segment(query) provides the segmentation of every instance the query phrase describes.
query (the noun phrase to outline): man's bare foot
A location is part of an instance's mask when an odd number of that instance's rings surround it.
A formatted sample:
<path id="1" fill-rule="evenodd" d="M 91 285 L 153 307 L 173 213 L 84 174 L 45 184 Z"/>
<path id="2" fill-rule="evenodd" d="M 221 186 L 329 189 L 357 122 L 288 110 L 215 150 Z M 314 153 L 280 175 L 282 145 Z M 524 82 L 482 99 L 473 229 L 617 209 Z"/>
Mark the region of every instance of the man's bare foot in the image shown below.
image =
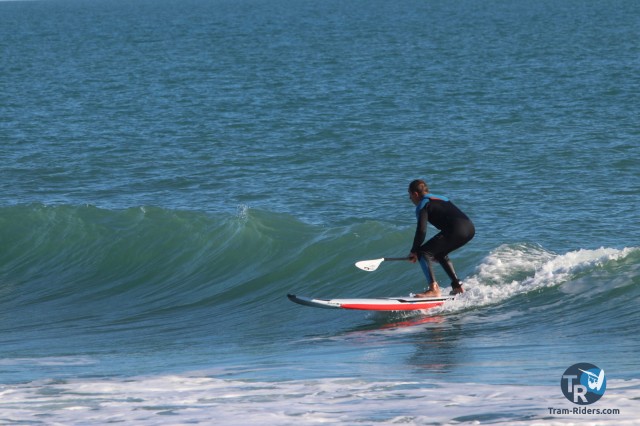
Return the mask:
<path id="1" fill-rule="evenodd" d="M 440 297 L 441 295 L 441 291 L 439 286 L 437 282 L 434 282 L 426 292 L 417 294 L 415 296 L 416 298 L 435 297 Z"/>

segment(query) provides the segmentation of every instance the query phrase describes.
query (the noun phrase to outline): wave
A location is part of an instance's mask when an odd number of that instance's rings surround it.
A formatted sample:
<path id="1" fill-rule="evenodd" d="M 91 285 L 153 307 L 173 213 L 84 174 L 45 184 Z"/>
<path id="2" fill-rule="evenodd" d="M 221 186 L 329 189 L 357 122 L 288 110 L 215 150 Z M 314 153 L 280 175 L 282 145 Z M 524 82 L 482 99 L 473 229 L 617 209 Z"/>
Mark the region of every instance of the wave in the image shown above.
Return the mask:
<path id="1" fill-rule="evenodd" d="M 62 333 L 73 327 L 102 332 L 144 327 L 178 333 L 185 328 L 210 334 L 213 324 L 241 323 L 258 334 L 268 325 L 290 321 L 298 314 L 284 296 L 291 291 L 322 297 L 386 296 L 412 292 L 423 279 L 416 268 L 386 265 L 375 273 L 365 273 L 353 267 L 353 261 L 404 252 L 411 231 L 382 222 L 355 223 L 336 228 L 305 224 L 292 216 L 240 207 L 235 214 L 218 214 L 139 207 L 122 210 L 107 210 L 89 206 L 48 206 L 39 204 L 0 207 L 0 238 L 5 243 L 0 254 L 0 310 L 4 315 L 1 328 L 5 331 L 57 329 Z M 637 287 L 640 265 L 640 252 L 637 248 L 580 250 L 557 255 L 536 245 L 514 244 L 493 248 L 479 263 L 466 251 L 456 257 L 456 266 L 465 273 L 467 294 L 442 312 L 455 312 L 508 302 L 517 304 L 521 297 L 533 297 L 549 288 L 561 288 L 564 294 L 573 294 L 589 288 L 588 294 L 626 294 L 620 300 L 622 304 L 637 303 Z M 593 303 L 583 297 L 571 297 L 570 304 Z M 317 320 L 319 313 L 309 313 L 310 320 Z"/>
<path id="2" fill-rule="evenodd" d="M 153 207 L 139 207 L 122 210 L 107 210 L 89 206 L 51 206 L 36 204 L 0 208 L 0 239 L 5 243 L 0 254 L 0 312 L 4 312 L 7 320 L 0 326 L 4 329 L 38 329 L 76 322 L 108 327 L 157 319 L 162 322 L 173 316 L 185 317 L 185 312 L 194 312 L 201 322 L 227 316 L 241 307 L 245 310 L 278 299 L 299 282 L 316 283 L 331 270 L 335 277 L 337 260 L 352 244 L 344 241 L 356 238 L 347 231 L 310 226 L 289 216 L 240 207 L 235 214 L 211 214 L 199 212 L 169 210 Z"/>
<path id="3" fill-rule="evenodd" d="M 636 248 L 617 249 L 613 248 L 584 249 L 558 254 L 548 251 L 537 245 L 515 244 L 501 246 L 491 252 L 478 266 L 475 274 L 468 278 L 466 283 L 471 289 L 468 299 L 476 305 L 496 303 L 522 295 L 540 292 L 547 288 L 562 286 L 564 291 L 572 291 L 584 277 L 594 278 L 602 274 L 609 275 L 604 290 L 608 291 L 620 287 L 630 287 L 638 281 L 637 270 L 640 259 L 640 249 Z M 620 268 L 628 269 L 624 277 L 620 277 L 616 272 Z"/>

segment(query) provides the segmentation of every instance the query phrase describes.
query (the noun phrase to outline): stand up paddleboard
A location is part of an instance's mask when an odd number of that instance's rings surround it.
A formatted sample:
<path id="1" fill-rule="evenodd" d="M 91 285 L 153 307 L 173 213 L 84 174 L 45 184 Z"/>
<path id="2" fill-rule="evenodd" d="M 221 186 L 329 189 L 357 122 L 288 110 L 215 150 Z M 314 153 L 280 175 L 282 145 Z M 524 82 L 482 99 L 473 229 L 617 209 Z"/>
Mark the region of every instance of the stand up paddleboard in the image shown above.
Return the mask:
<path id="1" fill-rule="evenodd" d="M 400 311 L 423 310 L 430 309 L 441 306 L 446 302 L 454 299 L 455 296 L 428 297 L 424 298 L 408 297 L 366 298 L 319 299 L 289 294 L 286 296 L 292 301 L 302 305 L 320 308 L 333 309 L 345 309 L 375 311 Z"/>

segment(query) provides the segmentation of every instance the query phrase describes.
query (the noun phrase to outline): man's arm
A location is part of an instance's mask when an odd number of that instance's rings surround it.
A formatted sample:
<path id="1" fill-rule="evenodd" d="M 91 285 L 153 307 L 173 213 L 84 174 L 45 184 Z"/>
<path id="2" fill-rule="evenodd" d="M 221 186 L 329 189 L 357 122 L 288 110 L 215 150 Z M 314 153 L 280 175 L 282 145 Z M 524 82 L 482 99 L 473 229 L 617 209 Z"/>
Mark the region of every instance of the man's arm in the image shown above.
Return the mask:
<path id="1" fill-rule="evenodd" d="M 428 214 L 426 206 L 420 212 L 416 228 L 415 234 L 411 251 L 411 253 L 417 253 L 417 252 L 423 243 L 426 237 L 427 233 L 428 218 Z"/>

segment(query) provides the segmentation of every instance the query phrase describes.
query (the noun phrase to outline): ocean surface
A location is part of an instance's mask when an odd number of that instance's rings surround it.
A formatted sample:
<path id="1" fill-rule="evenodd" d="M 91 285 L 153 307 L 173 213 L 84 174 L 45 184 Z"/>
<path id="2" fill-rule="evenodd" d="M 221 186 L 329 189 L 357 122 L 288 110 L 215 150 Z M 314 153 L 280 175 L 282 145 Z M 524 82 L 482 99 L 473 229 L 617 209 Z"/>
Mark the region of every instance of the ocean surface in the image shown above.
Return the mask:
<path id="1" fill-rule="evenodd" d="M 117 423 L 143 425 L 469 424 L 640 425 L 640 3 L 636 1 L 410 0 L 51 0 L 0 3 L 0 424 L 73 425 Z M 322 310 L 291 304 L 286 293 L 325 298 L 400 296 L 422 290 L 426 284 L 419 266 L 389 261 L 370 274 L 353 267 L 356 260 L 407 256 L 415 227 L 414 209 L 406 193 L 409 181 L 423 177 L 435 192 L 449 197 L 474 220 L 476 238 L 451 256 L 468 292 L 440 309 L 412 314 Z M 583 361 L 607 371 L 606 394 L 591 407 L 605 414 L 553 411 L 578 407 L 564 397 L 559 383 L 566 369 Z"/>

